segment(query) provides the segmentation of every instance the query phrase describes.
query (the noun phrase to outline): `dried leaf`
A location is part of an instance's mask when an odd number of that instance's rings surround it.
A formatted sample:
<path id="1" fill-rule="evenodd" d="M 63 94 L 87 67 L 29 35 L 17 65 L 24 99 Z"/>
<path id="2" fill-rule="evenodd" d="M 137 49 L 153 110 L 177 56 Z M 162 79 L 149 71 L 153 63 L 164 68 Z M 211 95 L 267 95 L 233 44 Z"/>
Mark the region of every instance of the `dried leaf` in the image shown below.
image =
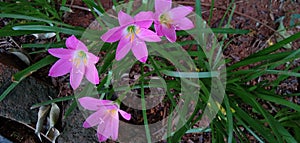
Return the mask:
<path id="1" fill-rule="evenodd" d="M 39 137 L 39 138 L 42 143 L 42 140 L 40 134 L 40 133 L 42 129 L 45 118 L 46 118 L 50 108 L 50 106 L 40 106 L 38 113 L 38 120 L 36 124 L 35 134 Z"/>
<path id="2" fill-rule="evenodd" d="M 11 53 L 18 57 L 21 61 L 22 60 L 25 64 L 30 65 L 30 61 L 28 57 L 21 51 L 17 49 L 11 48 L 9 50 L 10 54 Z"/>
<path id="3" fill-rule="evenodd" d="M 52 103 L 52 106 L 50 112 L 50 129 L 52 126 L 53 128 L 56 123 L 59 117 L 60 113 L 60 109 L 56 103 Z"/>
<path id="4" fill-rule="evenodd" d="M 53 127 L 53 128 L 50 129 L 48 135 L 47 133 L 47 137 L 53 142 L 51 143 L 55 143 L 55 142 L 57 138 L 60 134 L 60 133 L 57 129 Z"/>
<path id="5" fill-rule="evenodd" d="M 36 34 L 31 34 L 34 36 L 38 39 L 46 39 L 54 37 L 56 34 L 57 33 L 52 33 L 54 32 L 50 33 L 46 33 Z"/>
<path id="6" fill-rule="evenodd" d="M 46 134 L 47 136 L 49 132 L 53 127 L 54 127 L 59 117 L 60 113 L 60 109 L 56 103 L 52 103 L 51 106 L 52 104 L 51 109 L 49 115 L 49 123 L 50 121 L 49 125 L 49 128 Z"/>
<path id="7" fill-rule="evenodd" d="M 73 12 L 71 8 L 63 6 L 61 6 L 60 9 L 62 11 L 68 12 L 72 13 Z"/>
<path id="8" fill-rule="evenodd" d="M 285 29 L 283 22 L 284 17 L 285 16 L 281 17 L 275 21 L 279 22 L 279 26 L 277 30 L 277 31 L 279 35 L 278 34 L 276 39 L 278 43 L 279 42 L 286 38 L 289 38 L 287 37 L 292 36 L 286 31 L 286 27 Z M 285 45 L 282 47 L 287 48 L 291 48 L 291 46 L 292 48 L 291 43 Z"/>

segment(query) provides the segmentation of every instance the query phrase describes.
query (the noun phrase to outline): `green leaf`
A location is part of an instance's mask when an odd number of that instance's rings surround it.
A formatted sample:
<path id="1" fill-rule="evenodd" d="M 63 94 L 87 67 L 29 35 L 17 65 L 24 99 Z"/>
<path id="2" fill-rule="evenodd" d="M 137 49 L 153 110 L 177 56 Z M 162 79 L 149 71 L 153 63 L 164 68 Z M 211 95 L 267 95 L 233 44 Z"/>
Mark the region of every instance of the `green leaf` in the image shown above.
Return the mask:
<path id="1" fill-rule="evenodd" d="M 40 44 L 22 44 L 22 48 L 44 48 L 49 49 L 51 47 L 52 48 L 65 47 L 65 43 L 64 42 L 60 42 L 58 43 L 54 43 Z"/>
<path id="2" fill-rule="evenodd" d="M 190 129 L 185 132 L 188 133 L 200 133 L 207 132 L 211 132 L 211 129 L 209 128 L 192 128 L 194 129 Z"/>
<path id="3" fill-rule="evenodd" d="M 284 140 L 287 142 L 296 142 L 293 136 L 270 114 L 258 103 L 251 93 L 250 93 L 242 88 L 243 87 L 238 86 L 235 90 L 232 90 L 233 92 L 241 98 L 242 98 L 244 102 L 248 103 L 250 105 L 259 113 L 265 118 L 265 120 L 268 124 L 271 127 L 272 131 L 277 138 L 277 142 L 284 142 Z"/>
<path id="4" fill-rule="evenodd" d="M 271 54 L 268 54 L 263 56 L 251 57 L 253 56 L 244 59 L 226 68 L 227 71 L 230 71 L 236 68 L 243 67 L 241 66 L 245 66 L 255 63 L 265 61 L 276 60 L 280 60 L 290 55 L 292 52 L 288 51 L 290 52 L 283 52 Z M 230 74 L 229 72 L 228 74 Z"/>
<path id="5" fill-rule="evenodd" d="M 73 110 L 77 108 L 77 102 L 75 101 L 74 100 L 66 111 L 63 119 L 65 119 L 71 114 Z"/>
<path id="6" fill-rule="evenodd" d="M 247 58 L 249 58 L 256 57 L 269 54 L 277 50 L 287 44 L 294 41 L 299 39 L 300 37 L 300 32 L 299 32 L 295 34 L 291 36 L 290 36 L 287 38 L 273 45 L 258 52 L 254 54 L 253 54 Z"/>
<path id="7" fill-rule="evenodd" d="M 202 18 L 202 12 L 201 5 L 201 1 L 196 1 L 195 6 L 195 12 L 198 16 Z"/>
<path id="8" fill-rule="evenodd" d="M 35 31 L 39 31 L 56 32 L 63 33 L 73 35 L 77 35 L 79 36 L 83 34 L 83 30 L 78 30 L 66 28 L 52 26 L 38 25 L 25 25 L 21 26 L 15 26 L 14 25 L 13 30 L 24 30 Z"/>
<path id="9" fill-rule="evenodd" d="M 18 84 L 18 82 L 14 82 L 7 88 L 6 89 L 1 95 L 0 98 L 0 102 L 14 89 Z"/>
<path id="10" fill-rule="evenodd" d="M 206 78 L 217 77 L 219 76 L 219 72 L 178 72 L 166 70 L 161 70 L 162 73 L 168 76 L 176 77 L 187 78 Z"/>
<path id="11" fill-rule="evenodd" d="M 106 12 L 105 11 L 102 5 L 100 4 L 102 3 L 98 3 L 98 4 L 94 2 L 96 1 L 92 0 L 83 0 L 83 2 L 94 10 L 96 10 L 96 12 L 99 16 L 104 15 L 102 14 Z"/>
<path id="12" fill-rule="evenodd" d="M 146 108 L 146 104 L 144 90 L 144 78 L 143 78 L 141 80 L 141 98 L 142 112 L 143 118 L 145 129 L 147 140 L 148 143 L 151 143 L 151 135 L 148 122 L 146 110 L 147 110 Z M 143 63 L 139 64 L 141 65 L 141 72 L 142 78 L 144 73 L 144 67 Z"/>
<path id="13" fill-rule="evenodd" d="M 36 108 L 40 106 L 48 105 L 53 103 L 60 102 L 64 101 L 71 100 L 75 99 L 75 96 L 67 96 L 63 97 L 57 98 L 50 100 L 40 103 L 38 103 L 31 106 L 30 109 L 32 109 Z"/>
<path id="14" fill-rule="evenodd" d="M 300 105 L 298 105 L 287 100 L 274 96 L 267 95 L 263 94 L 257 94 L 258 97 L 264 100 L 265 100 L 276 103 L 277 104 L 278 104 L 291 108 L 289 109 L 293 109 L 299 112 L 300 112 Z"/>
<path id="15" fill-rule="evenodd" d="M 227 142 L 230 143 L 233 141 L 233 117 L 230 105 L 228 100 L 229 100 L 226 94 L 224 97 L 224 101 L 226 109 L 227 124 L 228 138 Z"/>
<path id="16" fill-rule="evenodd" d="M 46 57 L 32 65 L 25 69 L 17 73 L 13 76 L 13 81 L 18 82 L 19 82 L 30 75 L 34 72 L 41 68 L 53 63 L 58 59 L 52 56 L 48 56 Z"/>
<path id="17" fill-rule="evenodd" d="M 31 30 L 25 31 L 20 31 L 22 30 L 18 31 L 10 29 L 0 29 L 0 37 L 14 36 L 18 36 L 30 34 L 35 33 L 43 33 L 43 31 L 35 31 Z"/>
<path id="18" fill-rule="evenodd" d="M 236 120 L 237 120 L 237 124 L 240 124 L 252 135 L 261 143 L 265 143 L 264 142 L 261 138 L 260 136 L 259 138 L 259 134 L 258 136 L 252 129 L 251 130 L 249 126 L 244 123 L 244 121 L 242 121 L 239 117 L 235 116 Z M 252 127 L 252 123 L 250 126 Z M 265 135 L 264 137 L 266 137 Z"/>
<path id="19" fill-rule="evenodd" d="M 55 24 L 71 28 L 75 27 L 64 23 L 51 20 L 40 18 L 30 16 L 18 14 L 17 14 L 1 13 L 0 16 L 2 18 L 6 18 L 21 19 L 29 20 L 38 21 L 45 22 L 49 24 Z"/>
<path id="20" fill-rule="evenodd" d="M 275 138 L 272 133 L 271 135 L 269 130 L 263 126 L 265 125 L 261 124 L 258 120 L 252 119 L 254 118 L 250 116 L 249 113 L 248 113 L 244 111 L 239 107 L 234 106 L 235 114 L 235 118 L 240 122 L 244 123 L 244 127 L 247 128 L 252 129 L 256 132 L 260 134 L 263 138 L 269 142 L 276 142 Z"/>

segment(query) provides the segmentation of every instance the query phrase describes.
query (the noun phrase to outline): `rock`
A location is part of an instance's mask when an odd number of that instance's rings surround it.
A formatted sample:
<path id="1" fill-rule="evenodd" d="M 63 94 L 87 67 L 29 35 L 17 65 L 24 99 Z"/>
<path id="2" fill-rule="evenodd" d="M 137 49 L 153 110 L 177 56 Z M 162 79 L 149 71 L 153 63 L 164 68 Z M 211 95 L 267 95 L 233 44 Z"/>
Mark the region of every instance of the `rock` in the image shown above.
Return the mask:
<path id="1" fill-rule="evenodd" d="M 58 139 L 58 142 L 61 143 L 73 143 L 78 142 L 94 143 L 98 143 L 98 140 L 96 135 L 96 131 L 94 128 L 90 128 L 86 129 L 82 127 L 82 125 L 85 119 L 82 114 L 78 108 L 75 109 L 75 110 L 71 112 L 71 113 L 67 118 L 63 120 L 62 127 L 63 125 L 63 130 L 61 134 Z"/>
<path id="2" fill-rule="evenodd" d="M 0 116 L 18 121 L 23 123 L 29 125 L 34 128 L 37 121 L 38 113 L 38 108 L 31 110 L 30 107 L 34 104 L 43 102 L 49 100 L 49 96 L 54 99 L 58 95 L 58 91 L 40 80 L 36 79 L 30 76 L 20 82 L 0 103 Z M 67 118 L 62 120 L 56 125 L 59 130 L 61 134 L 56 141 L 60 143 L 69 142 L 78 142 L 99 143 L 96 135 L 96 130 L 92 128 L 88 129 L 83 128 L 82 125 L 85 119 L 77 107 Z M 12 83 L 11 79 L 12 75 L 18 72 L 19 70 L 12 66 L 4 64 L 0 62 L 0 94 L 2 94 L 8 86 Z M 68 107 L 64 106 L 60 108 L 65 111 Z M 4 125 L 0 125 L 0 128 L 5 126 Z"/>
<path id="3" fill-rule="evenodd" d="M 0 103 L 0 115 L 9 118 L 26 123 L 27 124 L 35 125 L 37 120 L 37 116 L 38 110 L 31 110 L 30 107 L 34 104 L 42 102 L 49 100 L 49 96 L 54 98 L 58 93 L 58 91 L 46 85 L 42 82 L 30 76 L 25 79 L 18 84 Z M 8 86 L 12 83 L 11 80 L 12 75 L 18 71 L 16 68 L 0 63 L 0 93 L 3 93 Z"/>
<path id="4" fill-rule="evenodd" d="M 30 126 L 20 122 L 7 118 L 0 116 L 0 122 L 2 123 L 0 127 L 0 134 L 6 137 L 7 137 L 7 139 L 2 137 L 3 138 L 2 140 L 0 135 L 0 142 L 3 143 L 13 143 L 11 142 L 18 143 L 40 143 L 40 141 L 38 137 L 35 134 L 34 128 L 33 128 Z M 43 143 L 51 143 L 51 141 L 42 135 L 42 139 Z"/>
<path id="5" fill-rule="evenodd" d="M 38 143 L 40 142 L 34 132 L 35 125 L 37 121 L 38 111 L 36 110 L 31 110 L 30 107 L 34 104 L 42 102 L 49 100 L 49 96 L 54 98 L 58 93 L 58 91 L 48 86 L 44 83 L 30 76 L 19 83 L 0 103 L 0 116 L 2 121 L 0 127 L 1 131 L 0 134 L 5 135 L 15 142 L 22 142 Z M 19 71 L 18 69 L 12 66 L 0 63 L 0 94 L 2 94 L 12 82 L 12 75 Z"/>

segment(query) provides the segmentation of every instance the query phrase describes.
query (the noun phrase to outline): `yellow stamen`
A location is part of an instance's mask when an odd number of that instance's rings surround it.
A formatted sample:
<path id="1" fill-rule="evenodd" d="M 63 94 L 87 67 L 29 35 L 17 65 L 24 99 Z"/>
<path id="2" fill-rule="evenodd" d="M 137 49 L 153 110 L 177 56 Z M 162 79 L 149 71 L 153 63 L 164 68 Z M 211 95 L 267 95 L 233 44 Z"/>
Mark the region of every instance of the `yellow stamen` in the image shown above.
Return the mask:
<path id="1" fill-rule="evenodd" d="M 135 35 L 133 34 L 131 34 L 131 38 L 130 41 L 133 42 Z"/>
<path id="2" fill-rule="evenodd" d="M 166 25 L 169 29 L 171 27 L 173 20 L 166 14 L 162 14 L 159 19 L 160 23 Z"/>
<path id="3" fill-rule="evenodd" d="M 136 28 L 138 29 L 134 32 L 137 34 L 139 34 L 141 32 L 140 28 Z"/>
<path id="4" fill-rule="evenodd" d="M 87 65 L 87 56 L 85 52 L 83 51 L 78 51 L 77 53 L 76 51 L 74 58 L 72 59 L 71 60 L 77 69 L 78 67 L 79 69 L 79 66 L 83 63 L 85 65 Z"/>
<path id="5" fill-rule="evenodd" d="M 124 37 L 129 38 L 130 38 L 130 42 L 132 43 L 134 41 L 136 34 L 139 34 L 141 30 L 139 30 L 141 29 L 133 25 L 127 27 L 127 32 L 128 32 L 126 36 Z"/>
<path id="6" fill-rule="evenodd" d="M 115 109 L 111 109 L 113 110 L 108 110 L 108 111 L 112 116 L 116 114 L 117 112 L 117 110 Z"/>

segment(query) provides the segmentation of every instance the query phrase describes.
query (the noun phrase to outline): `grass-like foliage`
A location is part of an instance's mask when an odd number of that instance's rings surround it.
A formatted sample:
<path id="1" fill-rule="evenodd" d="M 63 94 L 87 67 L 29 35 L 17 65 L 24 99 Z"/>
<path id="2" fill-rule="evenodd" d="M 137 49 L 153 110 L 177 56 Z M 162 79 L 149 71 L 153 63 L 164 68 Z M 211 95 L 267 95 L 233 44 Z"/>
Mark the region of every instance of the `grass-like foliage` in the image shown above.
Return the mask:
<path id="1" fill-rule="evenodd" d="M 53 1 L 41 0 L 36 0 L 29 2 L 26 0 L 21 0 L 17 2 L 0 2 L 0 18 L 8 18 L 9 22 L 0 31 L 0 37 L 11 36 L 20 36 L 28 34 L 51 32 L 56 33 L 56 43 L 39 44 L 29 43 L 22 45 L 23 48 L 41 48 L 45 51 L 49 48 L 57 46 L 63 46 L 60 34 L 76 35 L 79 39 L 83 34 L 83 38 L 98 39 L 96 42 L 91 42 L 87 45 L 90 49 L 94 49 L 98 45 L 102 45 L 101 52 L 108 53 L 100 61 L 97 69 L 102 78 L 100 82 L 97 86 L 97 94 L 101 95 L 107 99 L 111 98 L 115 92 L 130 90 L 138 90 L 140 93 L 142 108 L 146 109 L 145 99 L 147 95 L 145 89 L 156 86 L 149 81 L 149 77 L 154 75 L 165 80 L 167 87 L 166 94 L 163 101 L 170 103 L 170 111 L 176 110 L 177 102 L 177 98 L 181 92 L 181 83 L 184 82 L 191 86 L 197 86 L 201 87 L 200 91 L 194 96 L 198 96 L 194 111 L 182 126 L 174 132 L 170 129 L 168 132 L 167 142 L 179 142 L 184 135 L 191 133 L 209 133 L 211 138 L 212 142 L 249 142 L 248 137 L 252 136 L 259 142 L 300 142 L 300 106 L 286 99 L 300 94 L 278 95 L 276 90 L 281 82 L 290 77 L 300 77 L 299 68 L 286 63 L 291 63 L 300 57 L 300 49 L 287 49 L 283 52 L 276 52 L 284 46 L 300 39 L 300 34 L 299 32 L 253 54 L 248 57 L 226 67 L 226 86 L 222 102 L 216 104 L 219 110 L 214 118 L 206 128 L 192 128 L 202 119 L 202 113 L 208 105 L 211 89 L 215 87 L 211 84 L 214 78 L 218 77 L 218 73 L 214 72 L 212 66 L 219 66 L 218 59 L 212 59 L 219 57 L 214 54 L 221 54 L 224 49 L 230 44 L 225 42 L 226 37 L 231 34 L 238 35 L 246 34 L 250 31 L 243 29 L 231 29 L 229 27 L 235 8 L 234 2 L 229 6 L 224 16 L 229 18 L 224 28 L 213 28 L 212 30 L 218 37 L 218 41 L 221 51 L 210 54 L 205 53 L 198 41 L 194 39 L 181 41 L 179 39 L 175 44 L 182 46 L 187 47 L 185 51 L 191 58 L 198 71 L 177 71 L 178 67 L 173 66 L 176 59 L 171 59 L 179 52 L 162 52 L 161 55 L 168 58 L 161 58 L 154 56 L 148 56 L 148 62 L 139 64 L 141 73 L 135 84 L 129 86 L 130 89 L 126 87 L 110 88 L 109 84 L 112 79 L 110 72 L 116 67 L 113 67 L 117 43 L 107 43 L 99 42 L 101 36 L 94 32 L 84 34 L 84 28 L 72 26 L 63 22 L 62 17 L 65 12 L 72 8 L 65 5 L 67 0 L 63 0 L 59 3 Z M 18 85 L 22 80 L 38 70 L 54 63 L 57 60 L 51 56 L 46 56 L 45 58 L 29 66 L 13 76 L 13 83 L 0 96 L 0 102 L 5 98 L 14 87 Z M 108 17 L 100 1 L 88 0 L 83 0 L 92 13 L 96 17 Z M 75 99 L 75 96 L 58 98 L 34 105 L 33 108 L 43 105 Z M 146 132 L 147 141 L 151 143 L 151 135 L 146 110 L 142 110 Z M 272 82 L 264 80 L 256 84 L 246 84 L 265 75 L 276 75 L 277 78 Z M 105 27 L 111 27 L 114 23 L 110 19 L 98 20 L 99 24 Z M 195 0 L 195 13 L 201 18 L 201 4 L 200 0 Z M 149 2 L 149 4 L 143 4 L 140 8 L 151 10 L 153 7 L 153 3 Z M 127 6 L 127 12 L 132 12 L 133 4 L 134 1 L 130 0 Z M 183 37 L 189 34 L 184 31 L 178 31 L 177 35 Z M 69 114 L 76 106 L 76 102 L 74 102 L 66 114 Z M 124 2 L 113 1 L 115 9 Z M 200 81 L 196 84 L 188 80 L 184 81 L 183 79 L 196 79 Z M 211 23 L 212 12 L 214 7 L 212 6 L 208 23 Z M 165 44 L 163 48 L 172 48 L 172 44 Z M 265 108 L 264 104 L 270 105 L 273 109 Z M 148 45 L 156 48 L 155 42 Z M 225 59 L 226 64 L 231 62 L 230 59 Z M 198 31 L 190 30 L 189 33 L 197 33 Z M 150 71 L 144 72 L 144 69 L 153 69 Z M 195 22 L 196 26 L 200 26 L 202 24 Z M 282 65 L 285 65 L 284 68 L 277 68 Z M 127 66 L 126 63 L 119 68 Z M 217 46 L 212 43 L 212 47 Z M 241 68 L 247 66 L 251 68 Z M 154 51 L 159 49 L 152 48 Z M 99 33 L 105 33 L 101 30 Z M 220 22 L 223 23 L 224 19 Z"/>

